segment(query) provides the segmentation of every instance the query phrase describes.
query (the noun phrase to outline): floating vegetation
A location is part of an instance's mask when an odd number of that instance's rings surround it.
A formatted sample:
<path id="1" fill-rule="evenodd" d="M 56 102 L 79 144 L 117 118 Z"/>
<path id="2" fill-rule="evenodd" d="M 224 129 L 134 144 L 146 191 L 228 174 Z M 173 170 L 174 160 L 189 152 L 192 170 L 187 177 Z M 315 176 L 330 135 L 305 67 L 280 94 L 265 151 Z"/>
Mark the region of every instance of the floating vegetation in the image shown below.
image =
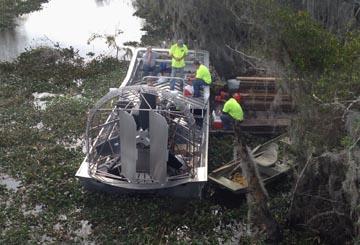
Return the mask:
<path id="1" fill-rule="evenodd" d="M 54 97 L 57 95 L 55 94 L 49 93 L 43 92 L 45 93 L 38 93 L 36 92 L 32 94 L 34 98 L 34 103 L 33 101 L 35 108 L 42 110 L 45 110 L 48 102 L 46 99 L 50 97 Z"/>

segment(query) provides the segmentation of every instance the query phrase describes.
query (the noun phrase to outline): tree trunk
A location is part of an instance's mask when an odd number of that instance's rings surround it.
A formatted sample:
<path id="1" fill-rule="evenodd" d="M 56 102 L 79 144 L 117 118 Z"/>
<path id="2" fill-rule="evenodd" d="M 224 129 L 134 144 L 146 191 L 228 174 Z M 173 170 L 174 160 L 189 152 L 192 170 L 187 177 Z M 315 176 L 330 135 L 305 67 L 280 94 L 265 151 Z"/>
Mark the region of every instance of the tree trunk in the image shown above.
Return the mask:
<path id="1" fill-rule="evenodd" d="M 281 230 L 279 225 L 273 217 L 268 207 L 267 203 L 268 195 L 263 183 L 262 179 L 260 177 L 257 166 L 254 160 L 250 150 L 248 147 L 243 147 L 241 141 L 240 134 L 239 125 L 236 125 L 235 128 L 236 144 L 235 148 L 238 157 L 241 157 L 242 161 L 241 166 L 242 172 L 245 176 L 248 183 L 248 192 L 246 195 L 248 207 L 248 218 L 249 230 L 253 238 L 257 240 L 264 238 L 267 242 L 274 243 L 278 242 L 281 238 Z"/>

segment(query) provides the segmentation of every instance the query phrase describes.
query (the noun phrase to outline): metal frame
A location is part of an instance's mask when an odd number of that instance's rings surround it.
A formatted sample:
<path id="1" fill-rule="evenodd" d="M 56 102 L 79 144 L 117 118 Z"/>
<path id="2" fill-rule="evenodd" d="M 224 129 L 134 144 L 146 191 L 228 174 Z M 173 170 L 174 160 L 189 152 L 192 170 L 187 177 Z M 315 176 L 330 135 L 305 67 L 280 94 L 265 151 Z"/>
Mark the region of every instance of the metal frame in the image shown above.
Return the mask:
<path id="1" fill-rule="evenodd" d="M 99 101 L 89 113 L 89 119 L 87 125 L 86 135 L 87 155 L 79 169 L 76 176 L 85 181 L 95 180 L 108 185 L 133 190 L 152 190 L 175 187 L 188 183 L 204 183 L 207 179 L 207 163 L 209 108 L 207 99 L 197 99 L 184 97 L 177 86 L 176 93 L 169 91 L 166 82 L 156 84 L 152 87 L 145 85 L 134 85 L 139 83 L 134 79 L 140 67 L 139 56 L 147 49 L 143 48 L 134 50 L 134 54 L 129 66 L 128 73 L 119 89 L 111 91 Z M 153 179 L 148 173 L 136 173 L 134 178 L 128 178 L 120 174 L 111 174 L 101 169 L 103 166 L 112 164 L 116 167 L 121 167 L 118 162 L 121 157 L 109 142 L 120 133 L 118 124 L 121 123 L 118 117 L 120 111 L 126 112 L 135 111 L 134 107 L 139 105 L 141 96 L 143 92 L 155 94 L 160 97 L 160 101 L 169 101 L 182 109 L 180 110 L 170 110 L 160 106 L 155 109 L 142 109 L 139 111 L 151 111 L 160 115 L 165 118 L 169 125 L 169 140 L 181 138 L 185 141 L 185 153 L 188 157 L 185 161 L 190 168 L 187 172 L 178 174 L 171 176 L 167 176 L 166 180 L 160 181 Z M 191 111 L 195 109 L 200 109 L 203 120 L 203 124 L 200 130 L 193 125 L 194 121 Z M 106 141 L 110 148 L 111 156 L 101 156 L 96 153 L 98 147 L 105 147 Z M 204 64 L 208 66 L 208 53 L 205 51 L 192 51 L 188 52 L 194 57 L 199 54 L 204 57 Z M 106 108 L 107 104 L 112 101 L 122 101 L 127 101 L 126 105 L 122 107 Z M 99 123 L 94 121 L 104 113 L 109 115 L 106 120 Z M 169 141 L 169 144 L 174 152 L 179 151 L 180 145 Z M 142 79 L 140 84 L 143 84 L 147 78 L 159 79 L 155 76 L 149 76 Z M 152 49 L 163 54 L 169 51 L 165 49 Z M 175 79 L 184 80 L 180 78 L 174 78 L 165 76 L 166 79 Z M 176 127 L 181 128 L 182 131 L 177 131 Z M 186 63 L 192 64 L 191 60 Z M 161 60 L 168 62 L 170 60 Z M 186 134 L 178 132 L 187 132 Z M 148 103 L 144 97 L 144 101 Z"/>

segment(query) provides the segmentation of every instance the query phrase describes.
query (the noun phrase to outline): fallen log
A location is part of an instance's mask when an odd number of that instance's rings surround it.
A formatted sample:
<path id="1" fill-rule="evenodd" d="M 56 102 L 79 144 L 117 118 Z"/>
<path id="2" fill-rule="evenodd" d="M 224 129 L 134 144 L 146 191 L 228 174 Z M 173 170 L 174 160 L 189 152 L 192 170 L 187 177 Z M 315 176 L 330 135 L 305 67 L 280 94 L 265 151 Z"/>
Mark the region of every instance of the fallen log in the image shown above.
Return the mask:
<path id="1" fill-rule="evenodd" d="M 239 126 L 237 124 L 235 129 L 236 143 L 236 152 L 238 157 L 242 157 L 241 164 L 242 173 L 244 174 L 248 183 L 248 191 L 246 196 L 248 207 L 248 220 L 250 235 L 257 241 L 264 239 L 270 243 L 276 243 L 281 240 L 282 235 L 280 227 L 276 220 L 273 217 L 267 205 L 268 195 L 263 182 L 260 177 L 258 169 L 253 156 L 249 147 L 243 147 L 241 142 Z"/>

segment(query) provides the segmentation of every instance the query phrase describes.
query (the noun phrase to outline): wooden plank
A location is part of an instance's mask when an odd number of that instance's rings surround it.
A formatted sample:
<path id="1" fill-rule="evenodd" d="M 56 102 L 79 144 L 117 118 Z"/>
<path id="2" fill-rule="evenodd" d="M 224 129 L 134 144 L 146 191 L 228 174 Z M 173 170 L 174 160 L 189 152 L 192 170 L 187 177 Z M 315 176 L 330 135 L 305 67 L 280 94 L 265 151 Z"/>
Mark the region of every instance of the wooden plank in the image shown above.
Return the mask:
<path id="1" fill-rule="evenodd" d="M 284 130 L 288 127 L 290 126 L 290 119 L 280 118 L 282 119 L 245 119 L 240 125 L 240 129 L 244 132 L 248 132 L 252 134 L 272 134 L 277 133 Z M 211 134 L 221 134 L 219 135 L 228 134 L 234 134 L 234 130 L 214 129 L 210 129 L 209 132 Z"/>
<path id="2" fill-rule="evenodd" d="M 249 133 L 253 135 L 271 135 L 275 134 L 284 133 L 285 127 L 280 128 L 278 127 L 272 128 L 274 127 L 269 127 L 261 129 L 261 130 L 256 127 L 245 127 L 240 129 L 243 132 Z M 211 130 L 208 132 L 212 135 L 234 135 L 235 132 L 232 130 Z"/>
<path id="3" fill-rule="evenodd" d="M 243 83 L 239 85 L 238 91 L 241 93 L 276 93 L 276 88 L 275 83 L 265 82 L 266 83 L 262 82 L 261 83 L 257 82 L 255 83 Z"/>
<path id="4" fill-rule="evenodd" d="M 235 78 L 242 81 L 274 81 L 279 80 L 279 78 L 273 77 L 246 77 L 240 76 Z"/>
<path id="5" fill-rule="evenodd" d="M 216 129 L 210 129 L 209 132 L 211 134 L 234 134 L 234 131 L 232 130 Z"/>
<path id="6" fill-rule="evenodd" d="M 262 127 L 266 126 L 275 127 L 286 127 L 290 125 L 291 120 L 288 118 L 253 118 L 249 119 L 245 119 L 240 125 L 241 128 L 246 127 Z"/>
<path id="7" fill-rule="evenodd" d="M 285 106 L 290 107 L 294 107 L 293 103 L 290 101 L 280 101 L 274 102 L 274 100 L 265 100 L 253 99 L 249 99 L 247 100 L 243 100 L 241 103 L 241 105 L 247 106 L 256 105 L 262 105 L 267 107 L 271 105 L 277 107 L 283 107 Z"/>
<path id="8" fill-rule="evenodd" d="M 242 108 L 248 111 L 269 111 L 271 107 L 274 111 L 276 110 L 280 110 L 283 112 L 293 112 L 295 109 L 294 105 L 292 103 L 288 102 L 284 102 L 278 103 L 275 105 L 271 104 L 273 103 L 271 102 L 257 101 L 259 102 L 245 102 L 241 104 Z"/>
<path id="9" fill-rule="evenodd" d="M 260 92 L 251 92 L 249 93 L 240 93 L 242 98 L 245 100 L 252 99 L 270 99 L 274 100 L 274 99 L 277 95 L 279 99 L 281 101 L 290 101 L 291 99 L 290 95 L 286 94 L 281 94 L 279 95 L 275 92 L 270 92 L 266 93 Z"/>
<path id="10" fill-rule="evenodd" d="M 238 183 L 226 178 L 222 176 L 221 176 L 217 178 L 213 177 L 214 176 L 209 175 L 209 179 L 216 183 L 217 183 L 222 186 L 236 193 L 245 193 L 247 189 L 247 185 L 241 185 Z"/>
<path id="11" fill-rule="evenodd" d="M 249 80 L 243 80 L 245 81 L 240 81 L 239 87 L 240 85 L 240 87 L 246 85 L 250 86 L 257 85 L 261 86 L 268 85 L 275 86 L 276 82 L 271 80 L 267 81 L 265 79 L 265 81 Z"/>

